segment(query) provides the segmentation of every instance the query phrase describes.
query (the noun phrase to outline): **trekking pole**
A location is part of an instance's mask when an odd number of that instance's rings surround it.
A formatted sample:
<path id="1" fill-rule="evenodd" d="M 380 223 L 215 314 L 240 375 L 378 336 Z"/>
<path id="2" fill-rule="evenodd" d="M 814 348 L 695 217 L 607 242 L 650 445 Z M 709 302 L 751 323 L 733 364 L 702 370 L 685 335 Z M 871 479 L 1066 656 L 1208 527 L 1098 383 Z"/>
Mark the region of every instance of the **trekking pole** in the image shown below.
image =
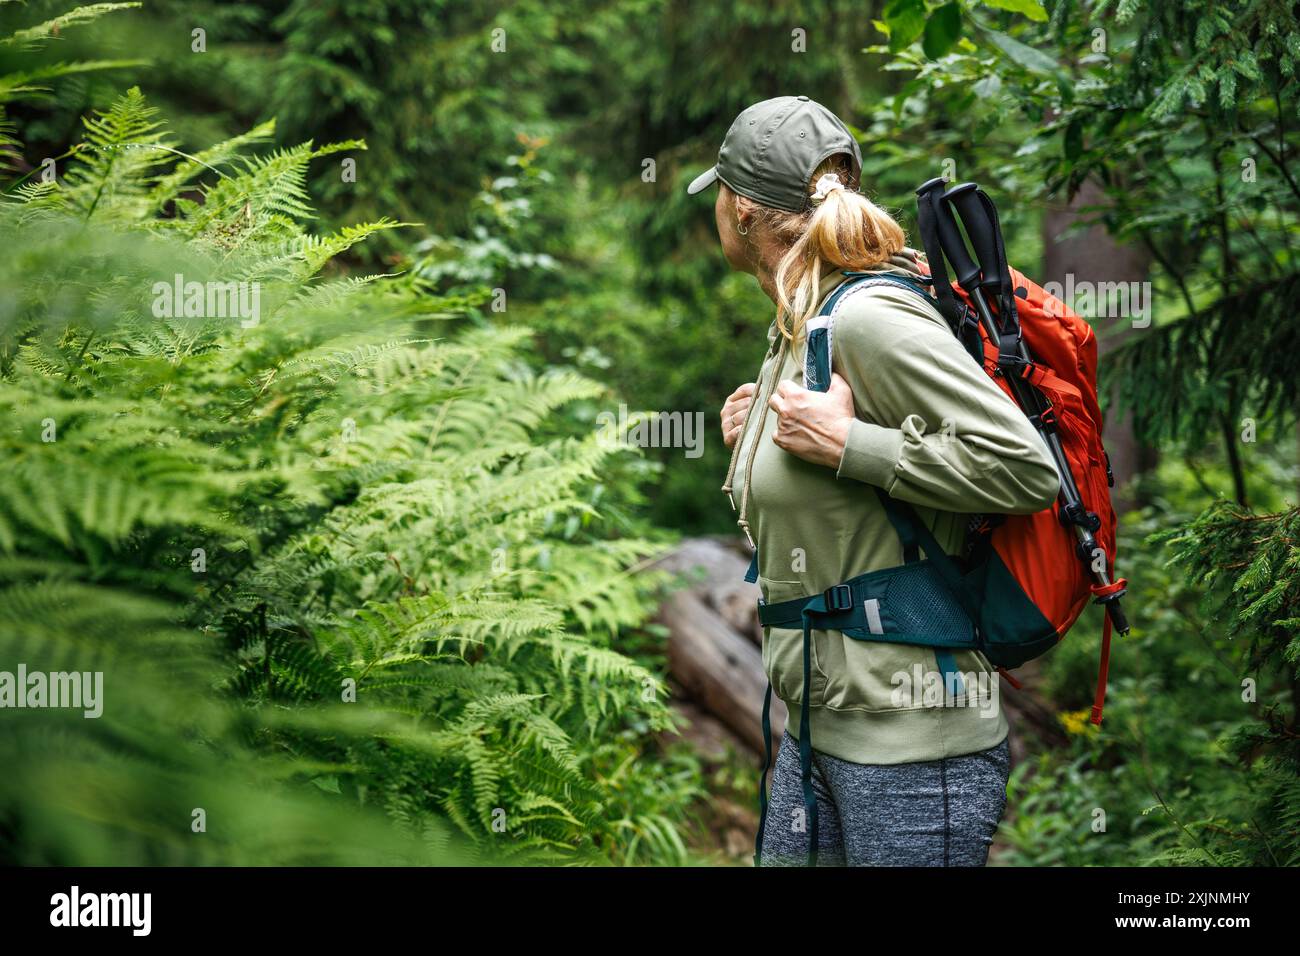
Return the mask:
<path id="1" fill-rule="evenodd" d="M 957 283 L 971 296 L 981 323 L 990 341 L 1002 354 L 1003 338 L 988 302 L 985 290 L 999 284 L 995 273 L 986 273 L 970 254 L 951 211 L 944 202 L 934 202 L 935 223 L 942 252 L 953 266 Z M 1048 410 L 1043 397 L 1019 376 L 1005 376 L 1017 403 L 1025 410 L 1049 449 L 1062 480 L 1062 495 L 1068 505 L 1081 500 L 1062 447 L 1057 436 L 1045 427 L 1044 413 Z M 916 191 L 927 200 L 934 198 L 929 195 L 944 185 L 943 179 L 932 179 Z M 1018 342 L 1018 356 L 1023 362 L 1028 360 L 1022 342 Z M 943 195 L 945 201 L 955 192 L 973 184 L 965 184 Z"/>
<path id="2" fill-rule="evenodd" d="M 938 237 L 942 252 L 953 265 L 957 284 L 970 295 L 981 323 L 991 343 L 1002 352 L 1003 336 L 988 302 L 985 290 L 1000 285 L 995 272 L 988 275 L 970 254 L 953 215 L 945 202 L 934 202 Z M 1042 421 L 1039 417 L 1046 408 L 1042 397 L 1018 376 L 1005 376 L 1017 402 L 1031 417 L 1036 426 Z M 1059 470 L 1063 471 L 1063 481 L 1068 477 L 1070 490 L 1077 499 L 1077 492 L 1058 441 L 1047 441 L 1049 436 L 1040 429 Z M 930 193 L 944 185 L 943 179 L 932 179 L 918 190 L 918 195 Z M 947 200 L 958 190 L 975 184 L 965 184 L 943 195 L 942 199 Z M 1023 354 L 1023 343 L 1016 342 L 1021 347 L 1018 356 L 1027 361 L 1027 356 Z"/>
<path id="3" fill-rule="evenodd" d="M 999 350 L 999 364 L 1023 367 L 1031 361 L 1015 320 L 1015 298 L 996 214 L 988 197 L 972 182 L 951 189 L 933 204 L 941 249 L 953 265 L 958 284 L 969 294 L 991 344 Z M 1061 512 L 1064 520 L 1072 526 L 1078 543 L 1078 554 L 1103 590 L 1098 602 L 1104 604 L 1114 627 L 1121 635 L 1129 632 L 1129 626 L 1119 602 L 1125 591 L 1113 587 L 1108 569 L 1095 570 L 1091 564 L 1098 544 L 1093 533 L 1099 526 L 1097 519 L 1086 510 L 1058 436 L 1051 428 L 1050 407 L 1038 390 L 1018 375 L 1004 375 L 1018 404 L 1024 409 L 1047 446 L 1061 478 Z M 978 263 L 971 258 L 949 205 L 955 206 L 979 259 Z M 930 180 L 918 190 L 919 197 L 943 186 L 943 180 Z M 1001 306 L 996 317 L 987 299 L 992 292 Z"/>
<path id="4" fill-rule="evenodd" d="M 1032 363 L 1015 318 L 1014 294 L 997 224 L 985 204 L 987 197 L 974 182 L 954 187 L 943 195 L 944 200 L 955 207 L 975 250 L 978 265 L 974 266 L 975 277 L 959 283 L 970 295 L 991 342 L 999 351 L 999 363 L 1020 369 Z M 1022 407 L 1031 414 L 1031 419 L 1042 435 L 1061 473 L 1064 498 L 1068 505 L 1079 504 L 1066 513 L 1070 519 L 1087 520 L 1079 492 L 1058 437 L 1050 428 L 1050 420 L 1042 418 L 1050 409 L 1043 396 L 1019 375 L 1007 374 L 1006 378 Z M 940 237 L 942 245 L 946 234 L 945 252 L 956 251 L 969 257 L 954 220 L 948 212 L 946 231 L 941 217 Z M 996 315 L 987 299 L 991 293 L 1000 301 Z M 1087 527 L 1076 523 L 1076 527 L 1091 532 Z"/>

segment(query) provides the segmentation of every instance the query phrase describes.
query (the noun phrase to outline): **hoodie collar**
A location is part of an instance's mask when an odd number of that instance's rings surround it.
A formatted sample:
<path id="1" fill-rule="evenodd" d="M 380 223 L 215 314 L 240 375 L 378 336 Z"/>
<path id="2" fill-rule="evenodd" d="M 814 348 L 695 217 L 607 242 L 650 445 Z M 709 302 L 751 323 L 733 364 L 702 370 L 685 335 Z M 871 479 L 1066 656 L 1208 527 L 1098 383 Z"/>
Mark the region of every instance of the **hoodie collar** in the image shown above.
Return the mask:
<path id="1" fill-rule="evenodd" d="M 895 255 L 889 260 L 871 268 L 857 271 L 886 274 L 900 274 L 911 277 L 920 277 L 924 275 L 917 262 L 917 252 L 907 247 Z M 821 277 L 818 292 L 819 306 L 833 290 L 845 281 L 844 270 L 833 266 L 824 266 L 826 270 Z M 774 319 L 769 328 L 768 335 L 769 346 L 773 346 L 779 333 Z"/>
<path id="2" fill-rule="evenodd" d="M 867 269 L 853 271 L 886 274 L 900 274 L 912 277 L 918 277 L 923 275 L 916 258 L 916 251 L 906 247 L 887 261 Z M 831 267 L 822 277 L 819 289 L 819 301 L 824 299 L 833 289 L 842 283 L 845 278 L 843 269 Z"/>

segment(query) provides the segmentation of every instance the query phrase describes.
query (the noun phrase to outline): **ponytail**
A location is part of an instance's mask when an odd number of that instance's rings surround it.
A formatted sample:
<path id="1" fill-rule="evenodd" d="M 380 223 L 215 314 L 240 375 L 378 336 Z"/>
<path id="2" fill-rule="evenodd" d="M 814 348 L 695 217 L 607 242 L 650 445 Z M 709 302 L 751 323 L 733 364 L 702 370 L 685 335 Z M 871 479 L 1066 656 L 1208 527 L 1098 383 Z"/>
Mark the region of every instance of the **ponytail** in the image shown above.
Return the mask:
<path id="1" fill-rule="evenodd" d="M 779 262 L 774 277 L 777 295 L 777 326 L 783 336 L 794 342 L 817 309 L 823 268 L 862 270 L 880 266 L 905 248 L 904 231 L 888 213 L 855 190 L 846 156 L 836 155 L 822 162 L 813 174 L 812 184 L 829 174 L 835 174 L 846 188 L 831 188 L 819 202 L 804 212 L 792 213 L 764 207 L 758 219 L 788 249 Z"/>

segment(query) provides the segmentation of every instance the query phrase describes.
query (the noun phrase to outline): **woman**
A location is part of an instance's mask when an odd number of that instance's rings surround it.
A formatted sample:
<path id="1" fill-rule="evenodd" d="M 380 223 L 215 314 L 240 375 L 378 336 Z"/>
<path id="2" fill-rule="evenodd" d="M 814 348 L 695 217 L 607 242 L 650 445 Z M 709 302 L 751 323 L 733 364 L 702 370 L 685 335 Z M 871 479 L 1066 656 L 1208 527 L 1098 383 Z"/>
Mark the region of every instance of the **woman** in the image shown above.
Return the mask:
<path id="1" fill-rule="evenodd" d="M 731 394 L 721 412 L 723 435 L 733 454 L 725 490 L 739 506 L 739 523 L 756 547 L 758 580 L 765 605 L 817 595 L 851 577 L 913 561 L 890 519 L 905 502 L 947 554 L 959 554 L 971 515 L 1037 512 L 1050 505 L 1058 492 L 1058 473 L 1028 420 L 970 357 L 923 293 L 924 276 L 896 221 L 857 191 L 862 155 L 845 125 L 822 106 L 802 96 L 766 100 L 748 108 L 732 123 L 714 167 L 690 184 L 691 194 L 718 183 L 715 215 L 723 251 L 732 268 L 751 273 L 777 307 L 759 377 Z M 773 689 L 790 710 L 759 838 L 761 862 L 768 865 L 983 865 L 1004 807 L 1009 759 L 996 675 L 981 654 L 851 637 L 848 630 L 813 629 L 805 651 L 804 631 L 797 625 L 765 627 L 763 659 Z M 849 271 L 876 273 L 885 280 L 860 282 L 837 298 L 829 325 L 831 382 L 825 391 L 806 389 L 808 327 Z M 936 618 L 952 611 L 935 597 L 908 612 Z"/>

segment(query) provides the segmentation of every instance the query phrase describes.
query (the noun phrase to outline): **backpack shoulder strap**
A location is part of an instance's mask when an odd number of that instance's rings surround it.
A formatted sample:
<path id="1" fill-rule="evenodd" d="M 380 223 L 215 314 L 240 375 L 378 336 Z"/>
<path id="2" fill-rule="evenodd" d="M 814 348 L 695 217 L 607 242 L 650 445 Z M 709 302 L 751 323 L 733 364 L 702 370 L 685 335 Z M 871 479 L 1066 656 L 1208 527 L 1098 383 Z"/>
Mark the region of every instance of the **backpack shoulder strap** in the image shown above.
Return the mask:
<path id="1" fill-rule="evenodd" d="M 913 279 L 896 274 L 844 271 L 845 280 L 827 296 L 816 316 L 809 321 L 806 327 L 807 340 L 804 375 L 804 387 L 816 391 L 826 391 L 830 385 L 833 326 L 835 309 L 848 294 L 865 288 L 885 286 L 901 287 L 921 295 L 933 306 L 935 301 L 927 289 L 927 280 L 920 278 Z"/>

